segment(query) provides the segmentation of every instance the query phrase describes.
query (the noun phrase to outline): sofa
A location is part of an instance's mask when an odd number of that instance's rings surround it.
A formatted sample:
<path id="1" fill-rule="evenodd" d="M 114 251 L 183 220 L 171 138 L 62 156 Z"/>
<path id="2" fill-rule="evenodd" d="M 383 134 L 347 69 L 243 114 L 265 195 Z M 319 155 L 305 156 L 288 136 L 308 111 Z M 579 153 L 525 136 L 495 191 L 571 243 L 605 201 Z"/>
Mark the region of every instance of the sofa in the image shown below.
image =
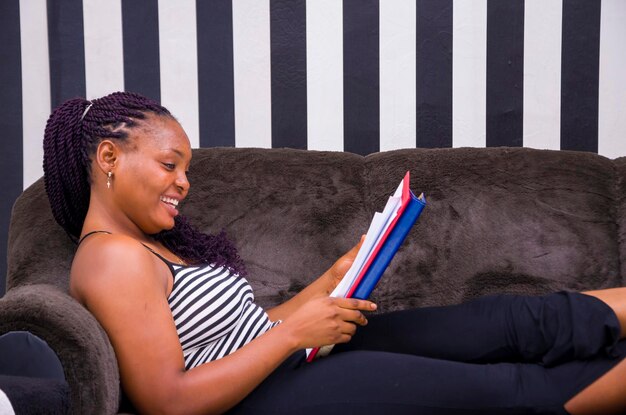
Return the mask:
<path id="1" fill-rule="evenodd" d="M 246 264 L 258 304 L 268 307 L 289 298 L 330 267 L 337 258 L 357 243 L 361 234 L 365 233 L 374 212 L 381 210 L 407 170 L 411 172 L 411 189 L 416 193 L 424 191 L 428 204 L 372 295 L 381 312 L 416 307 L 457 303 L 491 293 L 515 293 L 538 294 L 559 290 L 583 290 L 622 286 L 626 275 L 626 156 L 613 160 L 592 153 L 509 148 L 411 149 L 381 152 L 364 156 L 349 153 L 283 149 L 212 148 L 194 150 L 190 175 L 191 191 L 180 210 L 205 232 L 225 230 L 236 243 Z M 114 351 L 104 331 L 90 313 L 68 295 L 68 273 L 75 246 L 53 219 L 41 179 L 25 190 L 14 205 L 9 231 L 7 293 L 0 301 L 0 334 L 25 330 L 44 340 L 58 356 L 70 388 L 71 414 L 108 414 L 118 412 L 122 394 Z"/>

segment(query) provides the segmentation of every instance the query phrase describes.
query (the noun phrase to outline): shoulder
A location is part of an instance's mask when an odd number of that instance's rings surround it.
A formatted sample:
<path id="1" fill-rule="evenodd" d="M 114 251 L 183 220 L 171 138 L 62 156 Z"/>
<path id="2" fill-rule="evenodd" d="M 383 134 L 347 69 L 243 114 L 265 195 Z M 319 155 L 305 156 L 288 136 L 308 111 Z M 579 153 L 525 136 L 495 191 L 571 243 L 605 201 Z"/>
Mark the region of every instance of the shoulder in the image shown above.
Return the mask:
<path id="1" fill-rule="evenodd" d="M 116 295 L 123 291 L 136 291 L 140 292 L 155 289 L 163 289 L 163 270 L 155 260 L 154 256 L 138 241 L 127 236 L 114 234 L 99 234 L 90 236 L 82 242 L 76 253 L 72 264 L 70 282 L 70 291 L 72 295 L 84 304 L 94 295 L 106 297 L 108 293 Z"/>

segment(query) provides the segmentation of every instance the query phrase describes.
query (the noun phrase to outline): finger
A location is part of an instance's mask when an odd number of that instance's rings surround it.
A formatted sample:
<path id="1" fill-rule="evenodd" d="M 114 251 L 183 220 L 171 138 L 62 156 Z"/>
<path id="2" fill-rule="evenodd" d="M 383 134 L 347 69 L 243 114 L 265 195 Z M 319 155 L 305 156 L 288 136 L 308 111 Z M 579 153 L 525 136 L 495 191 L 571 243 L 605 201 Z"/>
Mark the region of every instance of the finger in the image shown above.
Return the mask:
<path id="1" fill-rule="evenodd" d="M 337 339 L 337 340 L 332 343 L 338 344 L 341 343 L 345 343 L 349 342 L 352 338 L 352 336 L 347 334 L 341 334 Z"/>
<path id="2" fill-rule="evenodd" d="M 377 306 L 376 304 L 372 302 L 367 300 L 363 300 L 352 298 L 335 298 L 335 304 L 343 308 L 353 309 L 367 311 L 371 311 L 376 310 Z"/>
<path id="3" fill-rule="evenodd" d="M 364 314 L 359 311 L 355 310 L 351 311 L 352 315 L 349 321 L 353 322 L 358 325 L 363 326 L 367 325 L 368 321 Z"/>
<path id="4" fill-rule="evenodd" d="M 343 309 L 338 316 L 342 321 L 351 324 L 357 324 L 363 326 L 367 324 L 367 318 L 360 311 L 356 310 L 347 309 Z"/>
<path id="5" fill-rule="evenodd" d="M 342 334 L 346 335 L 350 335 L 348 336 L 353 337 L 357 330 L 357 325 L 354 325 L 356 324 L 346 322 L 343 326 L 342 329 Z"/>
<path id="6" fill-rule="evenodd" d="M 361 235 L 359 242 L 350 249 L 347 254 L 356 256 L 356 255 L 360 249 L 365 239 L 366 235 Z"/>

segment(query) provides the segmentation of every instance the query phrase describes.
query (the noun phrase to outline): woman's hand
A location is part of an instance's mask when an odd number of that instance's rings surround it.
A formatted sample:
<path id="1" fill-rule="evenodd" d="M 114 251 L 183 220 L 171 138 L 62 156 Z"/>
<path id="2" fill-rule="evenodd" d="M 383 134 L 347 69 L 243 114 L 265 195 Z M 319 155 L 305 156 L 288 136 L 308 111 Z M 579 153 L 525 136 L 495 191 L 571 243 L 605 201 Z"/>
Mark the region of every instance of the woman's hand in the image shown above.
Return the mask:
<path id="1" fill-rule="evenodd" d="M 282 328 L 288 329 L 298 349 L 348 342 L 355 333 L 358 325 L 364 326 L 368 321 L 361 311 L 372 311 L 376 309 L 376 305 L 370 301 L 364 300 L 327 297 L 318 297 L 307 302 L 281 324 Z"/>
<path id="2" fill-rule="evenodd" d="M 360 242 L 349 251 L 341 257 L 323 274 L 299 293 L 286 302 L 266 311 L 272 321 L 285 320 L 310 301 L 316 298 L 327 298 L 339 283 L 351 266 L 364 240 L 364 236 L 362 236 Z"/>
<path id="3" fill-rule="evenodd" d="M 330 288 L 328 292 L 330 294 L 339 283 L 350 268 L 356 257 L 358 252 L 362 245 L 366 235 L 362 235 L 359 243 L 338 259 L 331 267 L 326 273 L 329 279 Z"/>

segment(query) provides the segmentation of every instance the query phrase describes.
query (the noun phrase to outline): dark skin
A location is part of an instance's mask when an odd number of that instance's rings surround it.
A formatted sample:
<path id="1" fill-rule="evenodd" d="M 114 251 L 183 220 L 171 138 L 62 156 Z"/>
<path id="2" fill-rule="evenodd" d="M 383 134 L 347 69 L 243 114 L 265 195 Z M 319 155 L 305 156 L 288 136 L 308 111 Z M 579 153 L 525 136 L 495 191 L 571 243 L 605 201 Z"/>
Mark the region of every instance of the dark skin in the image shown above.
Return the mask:
<path id="1" fill-rule="evenodd" d="M 577 415 L 610 414 L 620 414 L 626 411 L 626 376 L 626 360 L 622 360 L 608 372 L 580 392 L 566 403 L 565 408 L 570 414 Z M 585 292 L 585 294 L 593 296 L 601 300 L 611 307 L 617 316 L 621 327 L 621 338 L 626 337 L 626 288 L 617 288 Z"/>
<path id="2" fill-rule="evenodd" d="M 376 305 L 368 301 L 330 298 L 328 295 L 348 269 L 358 252 L 359 244 L 336 261 L 332 267 L 294 298 L 267 312 L 272 320 L 282 319 L 282 323 L 229 356 L 185 371 L 182 352 L 167 298 L 172 289 L 172 276 L 165 264 L 143 247 L 140 242 L 149 246 L 171 261 L 178 262 L 179 258 L 148 236 L 174 226 L 175 209 L 162 199 L 183 201 L 189 189 L 186 173 L 191 159 L 189 140 L 180 125 L 171 118 L 150 116 L 137 129 L 133 129 L 127 142 L 105 140 L 100 143 L 92 161 L 92 183 L 90 205 L 83 227 L 82 235 L 95 230 L 106 230 L 113 234 L 96 234 L 86 238 L 77 251 L 71 268 L 70 293 L 95 316 L 108 334 L 116 354 L 125 391 L 141 413 L 188 414 L 222 413 L 238 403 L 271 373 L 286 358 L 299 349 L 349 341 L 359 325 L 367 323 L 363 312 L 374 310 Z M 113 172 L 111 188 L 106 187 L 108 171 Z"/>
<path id="3" fill-rule="evenodd" d="M 332 267 L 292 299 L 268 311 L 271 320 L 284 320 L 279 325 L 230 355 L 185 371 L 182 351 L 167 299 L 172 289 L 172 276 L 167 266 L 140 244 L 145 243 L 170 261 L 179 262 L 179 258 L 149 236 L 174 226 L 175 207 L 171 206 L 172 198 L 182 202 L 190 189 L 186 174 L 191 158 L 189 141 L 182 127 L 172 118 L 150 115 L 131 131 L 128 141 L 102 140 L 92 160 L 90 204 L 81 235 L 96 230 L 106 230 L 113 234 L 93 234 L 80 245 L 72 265 L 69 292 L 96 317 L 107 333 L 115 350 L 125 391 L 142 414 L 203 414 L 224 412 L 242 400 L 290 355 L 303 348 L 348 342 L 359 326 L 368 323 L 363 313 L 377 307 L 368 301 L 327 297 L 349 268 L 359 249 L 360 243 L 336 261 Z M 626 408 L 626 363 L 622 362 L 565 404 L 566 411 L 576 415 L 623 412 Z M 626 327 L 626 288 L 586 292 L 605 302 L 616 312 L 622 328 Z M 113 173 L 111 189 L 106 186 L 108 172 Z"/>

